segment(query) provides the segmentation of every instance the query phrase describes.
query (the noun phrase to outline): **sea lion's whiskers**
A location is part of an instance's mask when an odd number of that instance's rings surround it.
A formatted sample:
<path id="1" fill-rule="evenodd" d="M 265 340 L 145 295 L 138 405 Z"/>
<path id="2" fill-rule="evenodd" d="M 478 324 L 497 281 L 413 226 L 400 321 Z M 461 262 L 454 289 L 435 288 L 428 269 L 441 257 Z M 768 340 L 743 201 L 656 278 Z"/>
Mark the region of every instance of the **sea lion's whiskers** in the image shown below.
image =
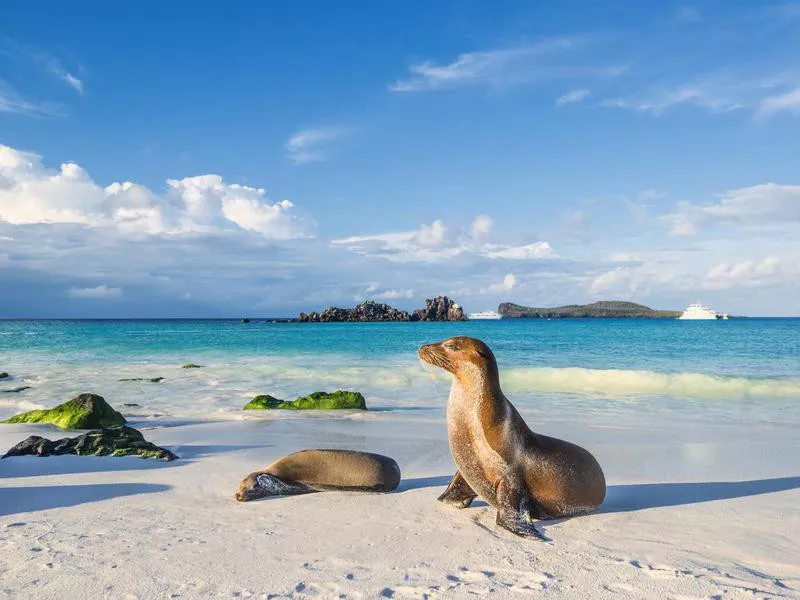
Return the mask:
<path id="1" fill-rule="evenodd" d="M 435 387 L 439 388 L 439 383 L 434 366 L 420 358 L 420 361 L 426 374 L 429 376 Z"/>

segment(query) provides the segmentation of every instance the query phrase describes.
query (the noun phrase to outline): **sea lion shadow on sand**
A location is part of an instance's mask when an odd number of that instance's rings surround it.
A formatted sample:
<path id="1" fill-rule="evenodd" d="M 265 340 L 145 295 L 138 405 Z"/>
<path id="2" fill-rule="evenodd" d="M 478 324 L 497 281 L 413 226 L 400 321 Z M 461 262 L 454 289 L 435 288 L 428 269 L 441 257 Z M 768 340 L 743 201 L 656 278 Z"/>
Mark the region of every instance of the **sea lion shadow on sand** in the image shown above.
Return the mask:
<path id="1" fill-rule="evenodd" d="M 738 481 L 700 482 L 675 482 L 613 485 L 609 486 L 606 501 L 597 512 L 605 514 L 636 511 L 655 508 L 679 506 L 746 497 L 791 490 L 800 488 L 800 476 L 792 476 L 778 478 Z"/>

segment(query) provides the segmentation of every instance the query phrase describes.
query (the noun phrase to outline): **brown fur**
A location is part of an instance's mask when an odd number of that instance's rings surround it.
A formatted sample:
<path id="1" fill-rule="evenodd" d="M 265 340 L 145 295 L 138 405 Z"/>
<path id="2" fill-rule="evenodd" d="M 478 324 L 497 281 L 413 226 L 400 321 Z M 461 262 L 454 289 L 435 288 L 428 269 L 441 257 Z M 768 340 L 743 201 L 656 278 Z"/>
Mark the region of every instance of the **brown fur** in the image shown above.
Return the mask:
<path id="1" fill-rule="evenodd" d="M 605 479 L 599 464 L 588 451 L 571 443 L 532 432 L 500 388 L 498 367 L 492 351 L 482 341 L 467 337 L 455 337 L 436 344 L 421 346 L 419 356 L 425 362 L 443 368 L 454 375 L 448 406 L 448 434 L 452 453 L 458 469 L 453 481 L 439 500 L 465 509 L 478 494 L 498 509 L 498 524 L 520 535 L 541 536 L 530 523 L 533 518 L 557 518 L 577 515 L 596 509 L 605 497 Z"/>
<path id="2" fill-rule="evenodd" d="M 400 482 L 400 470 L 396 462 L 388 457 L 376 454 L 347 450 L 314 450 L 297 452 L 281 458 L 274 462 L 264 469 L 250 474 L 241 483 L 235 495 L 237 500 L 246 501 L 261 497 L 273 495 L 288 495 L 333 490 L 386 492 L 394 490 Z"/>

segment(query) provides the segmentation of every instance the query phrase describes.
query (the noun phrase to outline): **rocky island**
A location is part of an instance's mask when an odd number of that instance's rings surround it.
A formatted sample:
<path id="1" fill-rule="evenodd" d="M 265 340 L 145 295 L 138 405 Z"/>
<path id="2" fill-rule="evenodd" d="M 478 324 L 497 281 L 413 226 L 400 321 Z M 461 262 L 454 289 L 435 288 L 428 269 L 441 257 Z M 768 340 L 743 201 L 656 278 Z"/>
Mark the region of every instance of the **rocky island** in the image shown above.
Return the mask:
<path id="1" fill-rule="evenodd" d="M 320 312 L 302 313 L 297 318 L 297 322 L 385 322 L 398 321 L 402 322 L 415 321 L 463 321 L 467 320 L 460 305 L 445 295 L 430 299 L 426 299 L 426 307 L 416 310 L 410 314 L 406 311 L 395 308 L 386 304 L 369 301 L 365 301 L 353 308 L 346 308 L 330 307 Z"/>
<path id="2" fill-rule="evenodd" d="M 584 305 L 569 305 L 551 308 L 543 308 L 527 307 L 512 303 L 503 303 L 499 305 L 498 312 L 505 318 L 676 318 L 681 315 L 681 311 L 656 310 L 646 306 L 626 301 L 601 301 Z"/>

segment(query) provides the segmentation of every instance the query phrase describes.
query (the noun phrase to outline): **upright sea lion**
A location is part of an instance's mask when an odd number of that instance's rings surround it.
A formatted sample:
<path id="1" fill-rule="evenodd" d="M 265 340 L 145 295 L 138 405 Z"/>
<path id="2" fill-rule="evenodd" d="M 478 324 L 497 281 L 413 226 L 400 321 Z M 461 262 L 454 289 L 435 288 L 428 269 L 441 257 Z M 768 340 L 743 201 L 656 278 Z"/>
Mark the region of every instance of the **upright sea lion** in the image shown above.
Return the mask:
<path id="1" fill-rule="evenodd" d="M 236 499 L 243 502 L 266 496 L 292 495 L 331 490 L 351 491 L 386 492 L 394 490 L 398 486 L 401 476 L 399 467 L 393 459 L 381 455 L 358 451 L 316 449 L 300 451 L 278 459 L 263 470 L 248 475 L 241 483 L 235 495 Z"/>
<path id="2" fill-rule="evenodd" d="M 571 443 L 532 432 L 501 390 L 497 365 L 494 355 L 484 342 L 470 337 L 454 337 L 439 343 L 422 346 L 418 354 L 424 362 L 443 368 L 454 375 L 447 407 L 448 434 L 451 451 L 458 469 L 453 479 L 439 500 L 454 507 L 467 508 L 478 494 L 497 509 L 497 524 L 517 535 L 545 538 L 533 525 L 532 519 L 559 518 L 584 514 L 597 508 L 605 498 L 605 478 L 597 460 L 586 450 Z"/>

